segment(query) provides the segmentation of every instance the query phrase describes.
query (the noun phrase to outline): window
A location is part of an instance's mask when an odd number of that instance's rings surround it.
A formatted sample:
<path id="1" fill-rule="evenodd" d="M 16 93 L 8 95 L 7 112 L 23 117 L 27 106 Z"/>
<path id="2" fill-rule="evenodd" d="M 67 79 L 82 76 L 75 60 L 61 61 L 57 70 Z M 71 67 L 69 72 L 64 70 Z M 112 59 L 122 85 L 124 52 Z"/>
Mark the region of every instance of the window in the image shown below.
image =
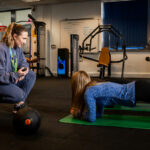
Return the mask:
<path id="1" fill-rule="evenodd" d="M 1 25 L 5 26 L 8 26 L 11 22 L 11 12 L 0 12 L 0 25 L 3 26 Z"/>
<path id="2" fill-rule="evenodd" d="M 104 5 L 104 9 L 103 24 L 111 24 L 123 35 L 127 47 L 131 47 L 131 49 L 134 49 L 135 47 L 140 48 L 142 48 L 146 46 L 147 42 L 147 22 L 148 2 L 149 1 L 145 0 L 139 1 L 141 0 L 135 0 L 137 1 L 133 1 L 113 2 L 105 2 Z M 105 33 L 104 36 L 104 46 L 115 47 L 116 43 L 115 38 L 111 36 L 109 38 L 109 33 Z"/>

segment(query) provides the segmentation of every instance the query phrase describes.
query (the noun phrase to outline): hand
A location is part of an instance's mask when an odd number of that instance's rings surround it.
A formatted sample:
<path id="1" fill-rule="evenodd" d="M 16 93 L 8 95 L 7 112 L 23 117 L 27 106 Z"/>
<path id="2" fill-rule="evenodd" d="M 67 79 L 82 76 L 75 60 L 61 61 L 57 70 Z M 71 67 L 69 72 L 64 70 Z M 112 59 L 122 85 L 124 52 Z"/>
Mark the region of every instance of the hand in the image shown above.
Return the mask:
<path id="1" fill-rule="evenodd" d="M 77 108 L 71 108 L 70 112 L 74 118 L 80 118 L 80 110 Z"/>
<path id="2" fill-rule="evenodd" d="M 19 69 L 18 72 L 19 76 L 21 77 L 26 75 L 29 71 L 28 67 L 24 72 L 25 67 L 23 67 Z"/>
<path id="3" fill-rule="evenodd" d="M 18 82 L 19 81 L 23 80 L 25 76 L 20 76 L 16 81 L 16 85 Z"/>
<path id="4" fill-rule="evenodd" d="M 16 81 L 16 83 L 19 81 L 23 80 L 25 76 L 29 71 L 29 69 L 27 67 L 25 71 L 22 71 L 26 68 L 24 67 L 20 68 L 18 71 L 19 77 Z"/>
<path id="5" fill-rule="evenodd" d="M 22 77 L 19 77 L 18 81 L 19 81 L 23 80 L 25 76 L 20 76 Z"/>

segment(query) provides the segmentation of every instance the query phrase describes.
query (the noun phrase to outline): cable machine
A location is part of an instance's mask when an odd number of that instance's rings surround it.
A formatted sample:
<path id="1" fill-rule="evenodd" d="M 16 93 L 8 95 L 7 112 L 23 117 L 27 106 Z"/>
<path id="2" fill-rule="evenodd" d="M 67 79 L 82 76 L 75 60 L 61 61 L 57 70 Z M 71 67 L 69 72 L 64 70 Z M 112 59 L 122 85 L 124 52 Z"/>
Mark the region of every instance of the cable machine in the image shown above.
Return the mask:
<path id="1" fill-rule="evenodd" d="M 42 75 L 41 70 L 44 70 L 44 73 L 43 73 L 45 76 L 45 68 L 48 71 L 51 76 L 53 76 L 53 74 L 50 69 L 46 66 L 45 65 L 45 55 L 43 51 L 45 50 L 45 44 L 40 40 L 44 40 L 45 42 L 45 28 L 46 24 L 44 22 L 38 21 L 29 14 L 28 13 L 28 17 L 33 21 L 28 22 L 29 21 L 18 21 L 17 23 L 25 23 L 29 22 L 27 23 L 29 24 L 25 24 L 23 25 L 27 28 L 31 28 L 29 29 L 28 30 L 30 39 L 29 44 L 29 52 L 24 52 L 26 56 L 27 55 L 29 56 L 25 58 L 27 59 L 27 61 L 29 64 L 31 69 L 36 69 L 36 72 L 38 77 Z M 32 52 L 32 28 L 31 23 L 33 23 L 35 28 L 34 31 L 35 36 L 36 34 L 35 38 L 36 36 L 36 50 L 33 55 Z M 42 51 L 42 55 L 41 57 L 41 53 Z M 34 65 L 36 62 L 36 66 Z M 28 26 L 29 25 L 31 26 Z M 37 57 L 34 57 L 35 56 Z"/>
<path id="2" fill-rule="evenodd" d="M 41 70 L 40 66 L 41 62 L 40 64 L 40 60 L 45 60 L 45 58 L 41 58 L 40 55 L 40 49 L 41 51 L 40 46 L 40 32 L 41 28 L 44 28 L 45 30 L 45 26 L 46 24 L 44 22 L 38 21 L 30 14 L 28 14 L 28 17 L 33 20 L 31 21 L 33 22 L 35 26 L 35 30 L 37 35 L 37 52 L 35 54 L 37 57 L 37 68 L 36 66 L 37 72 L 37 76 L 41 75 L 39 73 L 40 68 Z M 44 70 L 45 68 L 49 73 L 51 76 L 54 76 L 50 69 L 51 68 L 49 68 L 46 66 L 44 66 Z"/>

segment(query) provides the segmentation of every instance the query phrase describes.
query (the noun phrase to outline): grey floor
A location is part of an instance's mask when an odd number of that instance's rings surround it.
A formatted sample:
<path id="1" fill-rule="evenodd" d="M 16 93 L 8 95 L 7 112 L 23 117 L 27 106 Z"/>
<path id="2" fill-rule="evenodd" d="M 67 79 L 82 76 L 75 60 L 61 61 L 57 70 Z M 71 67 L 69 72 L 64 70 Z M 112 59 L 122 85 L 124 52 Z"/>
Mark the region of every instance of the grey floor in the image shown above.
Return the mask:
<path id="1" fill-rule="evenodd" d="M 0 150 L 131 150 L 150 150 L 150 130 L 135 129 L 112 127 L 92 126 L 88 126 L 72 124 L 64 124 L 59 122 L 59 119 L 67 115 L 68 115 L 69 111 L 71 95 L 70 83 L 70 79 L 52 78 L 38 78 L 35 85 L 27 100 L 30 106 L 36 109 L 40 112 L 42 120 L 41 126 L 37 133 L 33 135 L 28 136 L 17 134 L 14 130 L 12 124 L 12 114 L 11 112 L 12 108 L 12 104 L 1 104 L 0 107 Z"/>

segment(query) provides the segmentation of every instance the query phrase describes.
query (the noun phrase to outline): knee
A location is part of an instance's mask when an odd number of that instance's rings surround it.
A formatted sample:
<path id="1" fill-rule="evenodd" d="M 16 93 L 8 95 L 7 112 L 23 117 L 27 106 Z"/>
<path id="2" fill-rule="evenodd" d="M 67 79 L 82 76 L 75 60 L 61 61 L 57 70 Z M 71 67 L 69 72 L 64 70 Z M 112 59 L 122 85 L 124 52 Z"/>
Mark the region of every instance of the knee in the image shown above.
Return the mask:
<path id="1" fill-rule="evenodd" d="M 36 74 L 31 70 L 30 69 L 27 75 L 27 79 L 28 78 L 34 81 L 36 80 Z"/>
<path id="2" fill-rule="evenodd" d="M 13 100 L 14 103 L 21 102 L 19 101 L 24 101 L 25 93 L 21 90 L 17 90 L 17 91 L 12 93 L 11 96 Z"/>

